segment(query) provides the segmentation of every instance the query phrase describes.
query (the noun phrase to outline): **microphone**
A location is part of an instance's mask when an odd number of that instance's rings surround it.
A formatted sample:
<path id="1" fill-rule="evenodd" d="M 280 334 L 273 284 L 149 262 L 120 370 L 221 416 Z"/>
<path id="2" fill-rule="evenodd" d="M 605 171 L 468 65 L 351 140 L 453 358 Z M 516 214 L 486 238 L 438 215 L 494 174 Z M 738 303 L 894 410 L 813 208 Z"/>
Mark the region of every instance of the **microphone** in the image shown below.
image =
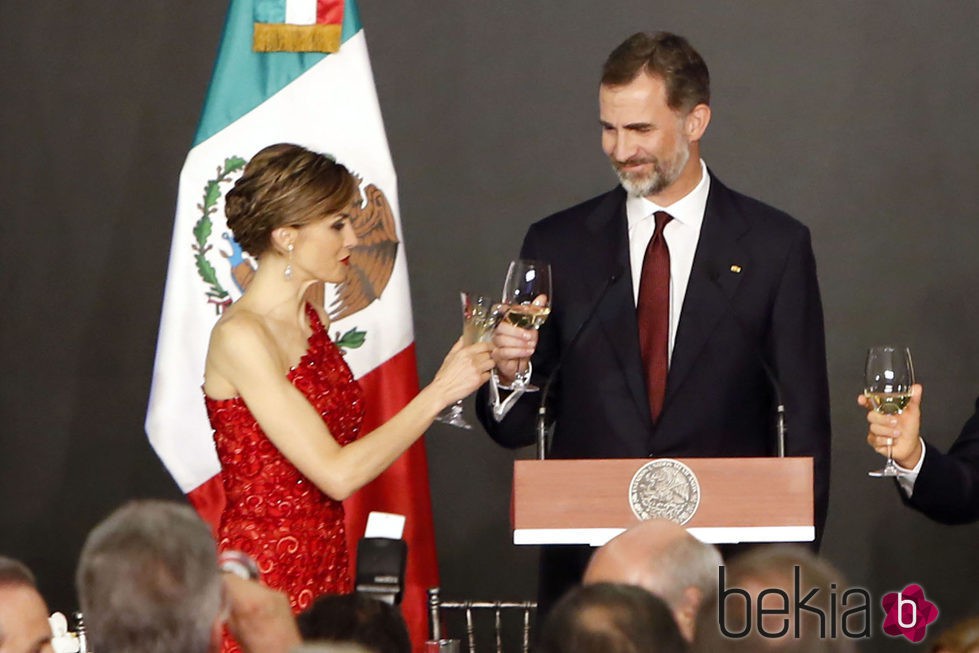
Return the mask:
<path id="1" fill-rule="evenodd" d="M 568 355 L 575 347 L 580 337 L 597 313 L 599 307 L 612 287 L 621 277 L 624 269 L 622 265 L 618 265 L 609 277 L 591 306 L 585 318 L 578 327 L 555 365 L 541 391 L 541 397 L 538 410 L 537 429 L 537 460 L 544 460 L 546 456 L 545 452 L 546 446 L 546 403 L 551 387 Z"/>
<path id="2" fill-rule="evenodd" d="M 782 400 L 780 383 L 776 374 L 767 361 L 754 339 L 750 337 L 749 331 L 744 324 L 729 297 L 720 284 L 720 273 L 716 264 L 709 264 L 706 271 L 707 277 L 722 296 L 744 341 L 749 344 L 754 355 L 761 365 L 771 388 L 775 396 L 776 404 L 776 415 L 777 457 L 785 457 L 785 441 L 787 430 L 784 404 Z"/>

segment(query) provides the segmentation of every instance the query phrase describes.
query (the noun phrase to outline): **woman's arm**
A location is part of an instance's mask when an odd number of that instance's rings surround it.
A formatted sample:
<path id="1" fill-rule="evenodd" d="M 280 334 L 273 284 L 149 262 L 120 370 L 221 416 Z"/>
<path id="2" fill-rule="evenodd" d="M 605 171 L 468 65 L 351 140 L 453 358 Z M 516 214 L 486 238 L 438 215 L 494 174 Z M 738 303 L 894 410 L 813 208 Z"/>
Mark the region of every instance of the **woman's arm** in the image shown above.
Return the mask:
<path id="1" fill-rule="evenodd" d="M 432 382 L 388 422 L 343 448 L 336 442 L 316 410 L 283 374 L 275 353 L 275 344 L 260 323 L 242 315 L 217 325 L 212 336 L 208 356 L 208 371 L 219 375 L 234 387 L 270 440 L 289 461 L 326 494 L 340 501 L 378 476 L 420 436 L 442 409 L 472 392 L 488 379 L 493 365 L 491 343 L 480 343 L 464 348 L 460 339 L 452 348 Z"/>

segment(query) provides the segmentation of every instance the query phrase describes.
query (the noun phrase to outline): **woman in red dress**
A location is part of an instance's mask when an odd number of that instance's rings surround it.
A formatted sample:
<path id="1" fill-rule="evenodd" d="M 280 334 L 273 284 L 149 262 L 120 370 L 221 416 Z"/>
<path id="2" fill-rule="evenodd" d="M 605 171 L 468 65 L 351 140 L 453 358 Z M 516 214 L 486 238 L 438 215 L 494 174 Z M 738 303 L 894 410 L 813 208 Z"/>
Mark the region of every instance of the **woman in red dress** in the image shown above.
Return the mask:
<path id="1" fill-rule="evenodd" d="M 254 156 L 226 198 L 227 223 L 239 245 L 259 261 L 258 269 L 241 298 L 226 310 L 212 331 L 205 367 L 205 400 L 215 439 L 227 501 L 219 526 L 219 550 L 240 549 L 255 558 L 265 584 L 288 593 L 294 612 L 302 611 L 320 594 L 352 591 L 341 501 L 380 474 L 421 435 L 441 410 L 469 394 L 489 378 L 492 345 L 485 343 L 464 347 L 457 341 L 431 383 L 387 423 L 364 435 L 359 433 L 364 412 L 362 392 L 329 334 L 325 310 L 303 299 L 312 284 L 344 281 L 351 249 L 357 243 L 349 213 L 359 200 L 357 182 L 346 168 L 330 158 L 295 145 L 281 144 L 267 147 Z"/>

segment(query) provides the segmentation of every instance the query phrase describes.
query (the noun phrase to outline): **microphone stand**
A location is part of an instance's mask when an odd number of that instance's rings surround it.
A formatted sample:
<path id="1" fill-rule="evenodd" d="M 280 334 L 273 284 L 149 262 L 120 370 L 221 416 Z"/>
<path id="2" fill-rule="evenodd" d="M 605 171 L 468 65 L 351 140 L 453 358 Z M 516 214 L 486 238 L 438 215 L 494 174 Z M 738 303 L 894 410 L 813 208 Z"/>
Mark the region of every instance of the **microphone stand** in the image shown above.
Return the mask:
<path id="1" fill-rule="evenodd" d="M 539 405 L 536 425 L 537 445 L 537 460 L 546 460 L 546 420 L 547 408 L 546 403 L 552 384 L 557 377 L 561 367 L 565 360 L 568 353 L 572 351 L 582 333 L 594 317 L 600 305 L 610 289 L 621 276 L 623 268 L 619 266 L 609 277 L 590 309 L 586 317 L 578 327 L 548 378 L 541 391 L 541 397 Z"/>
<path id="2" fill-rule="evenodd" d="M 543 400 L 538 410 L 537 427 L 537 460 L 546 460 L 546 409 Z"/>
<path id="3" fill-rule="evenodd" d="M 780 459 L 785 457 L 785 442 L 786 436 L 785 409 L 783 404 L 779 401 L 777 408 L 776 422 L 777 440 L 777 455 Z"/>

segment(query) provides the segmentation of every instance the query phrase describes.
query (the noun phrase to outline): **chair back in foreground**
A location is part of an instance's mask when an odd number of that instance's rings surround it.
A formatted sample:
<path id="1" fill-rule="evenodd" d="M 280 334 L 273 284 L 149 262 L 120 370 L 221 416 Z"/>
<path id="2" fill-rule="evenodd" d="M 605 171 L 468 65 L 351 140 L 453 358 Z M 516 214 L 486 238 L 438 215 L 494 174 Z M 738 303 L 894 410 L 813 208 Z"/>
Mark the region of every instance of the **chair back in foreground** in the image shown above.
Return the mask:
<path id="1" fill-rule="evenodd" d="M 430 632 L 429 646 L 435 649 L 444 649 L 451 653 L 456 653 L 452 649 L 458 650 L 457 641 L 449 637 L 443 624 L 455 621 L 452 615 L 461 615 L 465 622 L 467 653 L 476 653 L 477 642 L 485 639 L 477 626 L 483 624 L 488 616 L 492 618 L 492 637 L 496 653 L 503 653 L 507 630 L 505 626 L 510 620 L 504 618 L 504 614 L 514 614 L 520 617 L 520 628 L 521 653 L 528 653 L 530 647 L 531 627 L 537 606 L 536 602 L 530 601 L 471 600 L 449 601 L 441 599 L 440 588 L 428 588 Z"/>

